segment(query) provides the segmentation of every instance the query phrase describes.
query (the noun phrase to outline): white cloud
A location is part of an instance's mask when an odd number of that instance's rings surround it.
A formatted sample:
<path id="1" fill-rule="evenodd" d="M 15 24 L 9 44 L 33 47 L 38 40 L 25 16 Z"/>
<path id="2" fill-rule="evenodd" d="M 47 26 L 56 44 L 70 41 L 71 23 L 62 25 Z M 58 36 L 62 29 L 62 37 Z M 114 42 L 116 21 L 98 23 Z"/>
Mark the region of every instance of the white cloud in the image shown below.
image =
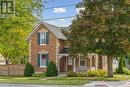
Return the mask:
<path id="1" fill-rule="evenodd" d="M 66 12 L 66 8 L 54 8 L 53 12 L 56 13 L 65 13 Z"/>
<path id="2" fill-rule="evenodd" d="M 65 21 L 65 19 L 58 19 L 61 21 Z"/>
<path id="3" fill-rule="evenodd" d="M 80 11 L 81 10 L 85 10 L 85 8 L 83 7 L 79 8 L 76 8 L 78 14 Z"/>

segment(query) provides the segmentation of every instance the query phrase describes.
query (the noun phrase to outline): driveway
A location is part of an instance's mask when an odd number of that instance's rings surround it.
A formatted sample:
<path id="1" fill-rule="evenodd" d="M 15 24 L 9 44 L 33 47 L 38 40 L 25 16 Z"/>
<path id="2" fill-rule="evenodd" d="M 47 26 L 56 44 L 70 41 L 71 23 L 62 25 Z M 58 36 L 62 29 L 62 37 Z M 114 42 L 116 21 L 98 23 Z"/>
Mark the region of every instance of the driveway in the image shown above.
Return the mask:
<path id="1" fill-rule="evenodd" d="M 130 87 L 130 81 L 94 81 L 88 84 L 86 84 L 82 87 Z"/>

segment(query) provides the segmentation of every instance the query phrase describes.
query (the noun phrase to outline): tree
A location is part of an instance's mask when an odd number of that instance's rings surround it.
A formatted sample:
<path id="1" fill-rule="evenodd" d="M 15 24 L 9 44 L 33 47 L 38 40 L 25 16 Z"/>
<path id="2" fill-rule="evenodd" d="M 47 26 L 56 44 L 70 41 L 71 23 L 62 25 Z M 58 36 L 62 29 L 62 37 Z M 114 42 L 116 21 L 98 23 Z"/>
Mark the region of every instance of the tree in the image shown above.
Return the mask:
<path id="1" fill-rule="evenodd" d="M 80 7 L 84 7 L 85 9 L 85 10 L 80 11 L 80 15 L 78 15 L 76 19 L 73 22 L 71 26 L 70 43 L 70 53 L 75 55 L 80 54 L 86 55 L 88 53 L 96 53 L 100 55 L 107 55 L 108 59 L 108 77 L 113 77 L 113 68 L 112 64 L 113 58 L 120 57 L 124 57 L 122 56 L 126 55 L 130 48 L 130 24 L 129 20 L 130 16 L 129 11 L 130 4 L 128 1 L 128 0 L 94 0 L 82 0 L 84 1 L 77 6 Z"/>
<path id="2" fill-rule="evenodd" d="M 42 5 L 42 0 L 15 0 L 16 5 L 15 12 L 15 16 L 7 18 L 0 18 L 0 53 L 6 58 L 8 59 L 6 60 L 12 60 L 13 63 L 17 63 L 21 60 L 19 59 L 28 58 L 28 45 L 25 40 L 30 31 L 31 31 L 36 23 L 37 23 L 38 19 L 39 18 L 41 17 Z"/>

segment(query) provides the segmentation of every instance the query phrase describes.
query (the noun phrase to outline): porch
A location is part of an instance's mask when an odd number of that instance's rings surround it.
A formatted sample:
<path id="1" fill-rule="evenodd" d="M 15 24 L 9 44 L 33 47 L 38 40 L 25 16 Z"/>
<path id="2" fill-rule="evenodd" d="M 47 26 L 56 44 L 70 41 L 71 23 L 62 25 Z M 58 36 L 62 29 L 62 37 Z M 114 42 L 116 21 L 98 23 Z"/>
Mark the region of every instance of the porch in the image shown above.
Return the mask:
<path id="1" fill-rule="evenodd" d="M 92 70 L 103 69 L 107 70 L 107 57 L 105 56 L 100 56 L 96 54 L 91 54 L 93 53 L 89 54 L 86 56 L 80 56 L 80 55 L 74 58 L 69 57 L 69 55 L 67 54 L 59 54 L 59 65 L 58 63 L 59 67 L 58 65 L 58 70 L 60 73 L 64 73 L 69 71 L 80 72 L 86 72 L 88 70 Z"/>

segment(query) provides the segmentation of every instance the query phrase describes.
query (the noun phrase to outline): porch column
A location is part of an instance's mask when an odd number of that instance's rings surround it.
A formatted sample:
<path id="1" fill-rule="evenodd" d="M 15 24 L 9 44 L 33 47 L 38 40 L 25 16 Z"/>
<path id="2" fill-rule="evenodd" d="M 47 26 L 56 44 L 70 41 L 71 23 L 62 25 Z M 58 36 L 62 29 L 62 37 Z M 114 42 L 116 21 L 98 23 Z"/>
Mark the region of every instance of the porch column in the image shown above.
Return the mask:
<path id="1" fill-rule="evenodd" d="M 57 66 L 58 72 L 59 74 L 60 72 L 60 56 L 58 56 Z"/>
<path id="2" fill-rule="evenodd" d="M 90 70 L 92 70 L 92 57 L 88 58 L 90 59 Z"/>
<path id="3" fill-rule="evenodd" d="M 74 57 L 73 66 L 73 72 L 76 72 L 75 60 L 76 60 Z"/>
<path id="4" fill-rule="evenodd" d="M 98 69 L 98 55 L 96 55 L 95 60 L 96 58 L 95 65 L 97 71 Z"/>
<path id="5" fill-rule="evenodd" d="M 68 70 L 68 56 L 66 56 L 66 73 Z"/>

